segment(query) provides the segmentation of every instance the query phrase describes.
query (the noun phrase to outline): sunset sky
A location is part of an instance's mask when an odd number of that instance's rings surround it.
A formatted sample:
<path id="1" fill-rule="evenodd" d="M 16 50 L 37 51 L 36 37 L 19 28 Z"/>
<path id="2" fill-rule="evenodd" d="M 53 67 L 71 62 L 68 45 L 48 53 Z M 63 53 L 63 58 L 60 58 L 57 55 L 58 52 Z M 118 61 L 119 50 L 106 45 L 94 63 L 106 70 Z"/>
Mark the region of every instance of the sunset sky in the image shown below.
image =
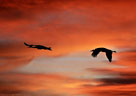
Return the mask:
<path id="1" fill-rule="evenodd" d="M 136 0 L 0 0 L 0 96 L 136 96 Z M 113 60 L 110 64 L 107 59 L 104 53 L 99 54 L 97 58 L 92 58 L 90 51 L 91 50 L 98 47 L 105 47 L 118 52 L 113 54 Z M 38 50 L 34 48 L 28 48 L 24 45 L 24 41 L 29 44 L 43 45 L 52 48 L 52 51 L 44 50 Z"/>

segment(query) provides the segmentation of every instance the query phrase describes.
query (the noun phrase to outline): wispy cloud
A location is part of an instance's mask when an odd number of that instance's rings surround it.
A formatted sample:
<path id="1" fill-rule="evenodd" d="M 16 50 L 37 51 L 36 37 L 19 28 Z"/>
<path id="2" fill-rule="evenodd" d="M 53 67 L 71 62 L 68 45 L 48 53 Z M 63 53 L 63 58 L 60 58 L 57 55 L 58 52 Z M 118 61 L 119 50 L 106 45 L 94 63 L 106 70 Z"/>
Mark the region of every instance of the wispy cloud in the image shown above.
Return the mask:
<path id="1" fill-rule="evenodd" d="M 135 10 L 136 0 L 91 0 L 87 1 L 79 0 L 15 0 L 0 0 L 0 68 L 0 95 L 7 96 L 11 95 L 11 94 L 19 96 L 64 96 L 109 96 L 135 96 L 136 94 L 135 62 L 136 52 L 135 47 L 136 35 L 135 37 L 136 14 Z M 112 49 L 117 50 L 117 53 L 112 55 L 114 60 L 112 63 L 103 62 L 103 54 L 95 60 L 91 58 L 89 50 L 97 47 L 101 47 L 103 46 Z M 39 44 L 49 46 L 51 46 L 53 50 L 52 52 L 27 48 L 22 42 L 26 42 L 32 44 Z M 64 76 L 60 76 L 58 71 L 64 75 L 66 70 L 70 73 Z M 21 72 L 22 67 L 24 73 L 18 73 L 16 68 L 21 67 L 21 68 L 17 69 Z M 78 78 L 73 76 L 74 72 L 77 72 Z M 87 53 L 81 54 L 76 54 L 83 51 Z M 49 74 L 50 70 L 53 74 Z M 14 71 L 15 73 L 10 73 Z M 75 53 L 76 55 L 72 55 Z M 36 74 L 29 74 L 34 73 Z"/>

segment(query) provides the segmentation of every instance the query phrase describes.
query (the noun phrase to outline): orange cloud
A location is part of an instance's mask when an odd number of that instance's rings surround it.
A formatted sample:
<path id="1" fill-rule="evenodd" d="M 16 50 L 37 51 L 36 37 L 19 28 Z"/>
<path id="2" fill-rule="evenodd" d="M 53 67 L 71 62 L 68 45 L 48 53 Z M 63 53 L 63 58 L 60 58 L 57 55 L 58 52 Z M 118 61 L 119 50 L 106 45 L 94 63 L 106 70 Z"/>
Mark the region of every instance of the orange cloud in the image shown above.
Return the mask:
<path id="1" fill-rule="evenodd" d="M 124 65 L 129 67 L 132 66 L 136 66 L 135 64 L 136 60 L 135 58 L 136 56 L 136 50 L 135 49 L 131 49 L 129 50 L 127 52 L 127 50 L 123 52 L 119 53 L 119 58 L 118 62 L 115 62 L 115 64 Z"/>
<path id="2" fill-rule="evenodd" d="M 110 2 L 106 0 L 93 1 L 93 0 L 83 2 L 79 0 L 71 1 L 66 1 L 62 0 L 62 2 L 57 1 L 55 0 L 52 2 L 50 1 L 46 2 L 43 0 L 39 1 L 33 0 L 35 1 L 25 1 L 17 2 L 19 1 L 9 2 L 11 1 L 3 2 L 2 9 L 3 7 L 3 13 L 0 13 L 4 15 L 4 16 L 0 18 L 5 18 L 1 25 L 1 36 L 3 37 L 7 37 L 19 39 L 33 43 L 43 44 L 51 46 L 56 50 L 55 53 L 50 53 L 53 55 L 58 55 L 65 54 L 76 51 L 87 50 L 94 47 L 99 46 L 115 47 L 124 46 L 130 46 L 134 47 L 135 44 L 131 44 L 128 42 L 131 42 L 135 40 L 135 35 L 131 35 L 136 33 L 135 32 L 135 18 L 136 14 L 135 14 L 134 10 L 136 7 L 131 8 L 135 5 L 135 1 L 127 1 L 123 2 L 119 1 L 112 1 Z M 11 12 L 10 16 L 6 16 L 7 12 Z M 126 39 L 126 37 L 129 38 L 133 38 L 130 40 Z M 14 19 L 12 21 L 8 20 L 10 19 Z M 21 16 L 19 16 L 15 14 L 19 14 Z M 125 15 L 128 14 L 130 15 Z M 118 40 L 121 39 L 123 40 Z"/>
<path id="3" fill-rule="evenodd" d="M 131 96 L 136 95 L 136 88 L 135 90 L 136 85 L 136 81 L 135 74 L 136 72 L 134 68 L 117 68 L 107 69 L 109 68 L 105 69 L 95 69 L 91 68 L 93 69 L 87 69 L 91 72 L 97 72 L 94 74 L 98 74 L 105 75 L 95 79 L 98 83 L 98 81 L 101 83 L 96 86 L 88 86 L 90 85 L 82 86 L 82 87 L 80 91 L 83 94 L 91 95 L 93 94 L 95 96 L 116 96 L 114 95 L 121 96 L 126 96 L 130 95 Z"/>
<path id="4" fill-rule="evenodd" d="M 3 71 L 7 71 L 17 67 L 19 67 L 23 65 L 28 64 L 35 56 L 34 54 L 35 52 L 27 48 L 26 49 L 22 42 L 20 43 L 19 41 L 11 40 L 6 40 L 2 39 L 4 40 L 0 40 L 0 47 L 1 45 L 0 50 L 0 54 L 1 52 L 0 57 L 0 64 L 1 62 L 0 68 L 0 72 Z"/>
<path id="5" fill-rule="evenodd" d="M 135 65 L 135 51 L 129 52 L 123 49 L 128 48 L 131 50 L 135 49 L 136 31 L 135 27 L 136 25 L 136 5 L 136 0 L 92 0 L 88 1 L 76 0 L 29 0 L 19 0 L 21 1 L 13 0 L 0 0 L 0 54 L 0 70 L 1 74 L 0 81 L 0 94 L 7 96 L 13 94 L 20 95 L 31 95 L 36 96 L 40 95 L 53 96 L 67 95 L 68 96 L 82 95 L 111 96 L 136 96 L 135 83 L 135 70 L 131 67 Z M 96 73 L 103 75 L 93 81 L 89 80 L 76 79 L 55 75 L 21 74 L 7 74 L 2 72 L 4 72 L 25 65 L 35 58 L 42 55 L 51 56 L 61 56 L 76 52 L 87 51 L 96 47 L 100 47 L 102 46 L 125 52 L 119 52 L 113 56 L 118 56 L 117 60 L 111 64 L 121 65 L 129 68 L 124 69 L 95 70 Z M 53 50 L 52 52 L 36 50 L 37 49 L 30 49 L 23 45 L 23 42 L 27 42 L 31 44 L 39 44 L 47 46 L 51 46 Z M 104 78 L 108 75 L 111 77 Z"/>
<path id="6" fill-rule="evenodd" d="M 73 96 L 79 93 L 77 89 L 83 84 L 85 84 L 90 81 L 84 80 L 75 79 L 64 76 L 49 74 L 27 74 L 5 73 L 7 74 L 2 74 L 0 78 L 1 78 L 0 85 L 1 85 L 0 90 L 0 94 L 4 96 L 8 95 L 6 94 L 11 94 L 23 96 L 24 95 L 28 95 L 28 92 L 31 95 L 35 94 L 34 96 L 37 94 L 42 94 L 44 95 L 49 94 L 46 96 L 52 96 L 54 94 L 55 96 L 62 95 L 68 95 Z"/>

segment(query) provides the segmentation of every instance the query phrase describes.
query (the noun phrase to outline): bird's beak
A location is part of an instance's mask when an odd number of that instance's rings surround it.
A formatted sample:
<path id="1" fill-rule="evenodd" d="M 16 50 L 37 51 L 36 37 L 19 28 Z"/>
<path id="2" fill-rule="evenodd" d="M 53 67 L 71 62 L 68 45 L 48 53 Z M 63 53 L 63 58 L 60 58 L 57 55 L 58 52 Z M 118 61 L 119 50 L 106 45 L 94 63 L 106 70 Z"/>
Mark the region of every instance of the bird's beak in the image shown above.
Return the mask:
<path id="1" fill-rule="evenodd" d="M 91 53 L 93 50 L 90 50 Z"/>

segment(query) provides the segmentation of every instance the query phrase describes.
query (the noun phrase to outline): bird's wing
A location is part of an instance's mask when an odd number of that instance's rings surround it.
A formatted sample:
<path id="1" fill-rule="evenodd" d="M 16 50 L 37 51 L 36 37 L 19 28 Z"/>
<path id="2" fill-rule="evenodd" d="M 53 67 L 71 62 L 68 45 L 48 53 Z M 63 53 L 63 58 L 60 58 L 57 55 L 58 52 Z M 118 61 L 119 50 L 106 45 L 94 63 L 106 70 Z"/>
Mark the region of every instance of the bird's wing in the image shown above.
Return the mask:
<path id="1" fill-rule="evenodd" d="M 37 48 L 37 46 L 35 45 L 31 45 L 32 48 Z"/>
<path id="2" fill-rule="evenodd" d="M 106 55 L 110 63 L 112 60 L 112 52 L 106 52 Z"/>
<path id="3" fill-rule="evenodd" d="M 36 48 L 41 47 L 41 45 L 34 45 L 32 46 Z"/>
<path id="4" fill-rule="evenodd" d="M 94 50 L 92 54 L 93 57 L 95 57 L 99 54 L 100 50 Z"/>

